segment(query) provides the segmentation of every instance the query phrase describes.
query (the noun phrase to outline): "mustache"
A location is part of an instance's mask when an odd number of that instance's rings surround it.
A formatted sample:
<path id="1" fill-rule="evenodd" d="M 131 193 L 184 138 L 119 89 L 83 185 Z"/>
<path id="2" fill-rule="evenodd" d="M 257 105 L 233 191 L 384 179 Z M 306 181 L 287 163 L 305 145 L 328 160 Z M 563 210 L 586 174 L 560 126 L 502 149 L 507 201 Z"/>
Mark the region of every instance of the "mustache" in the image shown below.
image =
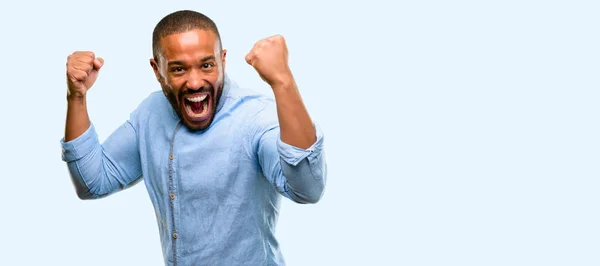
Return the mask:
<path id="1" fill-rule="evenodd" d="M 182 97 L 188 94 L 201 93 L 207 93 L 211 96 L 214 92 L 214 88 L 212 85 L 208 84 L 198 88 L 193 89 L 189 88 L 182 88 L 179 93 L 179 96 Z"/>

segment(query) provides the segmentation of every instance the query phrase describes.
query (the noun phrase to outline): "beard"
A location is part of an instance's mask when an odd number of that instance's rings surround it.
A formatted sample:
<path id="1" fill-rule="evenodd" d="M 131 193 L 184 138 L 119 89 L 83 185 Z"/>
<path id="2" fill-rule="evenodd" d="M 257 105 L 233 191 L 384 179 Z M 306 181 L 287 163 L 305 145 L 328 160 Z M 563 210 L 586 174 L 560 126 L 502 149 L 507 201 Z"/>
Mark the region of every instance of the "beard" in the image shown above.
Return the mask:
<path id="1" fill-rule="evenodd" d="M 193 90 L 182 88 L 176 90 L 167 84 L 161 84 L 162 89 L 165 96 L 173 109 L 181 121 L 191 130 L 203 130 L 201 129 L 194 129 L 191 125 L 187 124 L 186 120 L 183 113 L 185 108 L 184 104 L 186 95 L 193 93 L 206 93 L 209 95 L 211 103 L 210 106 L 211 116 L 208 118 L 209 122 L 207 126 L 211 124 L 213 119 L 216 114 L 217 106 L 221 98 L 224 84 L 222 82 L 218 82 L 218 87 L 216 88 L 210 83 L 198 89 Z"/>

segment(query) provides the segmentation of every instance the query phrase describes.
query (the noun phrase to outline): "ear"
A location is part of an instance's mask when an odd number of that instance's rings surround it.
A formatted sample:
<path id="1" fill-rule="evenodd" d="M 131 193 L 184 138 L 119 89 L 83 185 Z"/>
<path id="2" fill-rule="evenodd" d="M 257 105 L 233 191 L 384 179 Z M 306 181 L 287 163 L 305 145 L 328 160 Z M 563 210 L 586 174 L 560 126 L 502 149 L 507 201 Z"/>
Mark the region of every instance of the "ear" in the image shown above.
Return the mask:
<path id="1" fill-rule="evenodd" d="M 225 49 L 223 49 L 221 53 L 223 54 L 221 54 L 223 69 L 223 71 L 225 71 L 226 63 L 226 58 L 227 50 Z"/>
<path id="2" fill-rule="evenodd" d="M 154 59 L 155 58 L 151 58 L 150 60 L 150 64 L 154 72 L 156 78 L 159 83 L 161 83 L 161 80 L 162 78 L 160 74 L 158 64 Z"/>

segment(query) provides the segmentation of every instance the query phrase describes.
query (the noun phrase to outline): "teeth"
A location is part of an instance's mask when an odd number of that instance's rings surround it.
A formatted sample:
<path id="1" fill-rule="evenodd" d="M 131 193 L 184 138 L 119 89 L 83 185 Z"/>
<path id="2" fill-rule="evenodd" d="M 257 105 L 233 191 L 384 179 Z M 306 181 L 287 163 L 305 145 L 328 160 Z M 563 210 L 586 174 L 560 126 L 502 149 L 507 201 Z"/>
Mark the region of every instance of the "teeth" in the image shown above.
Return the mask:
<path id="1" fill-rule="evenodd" d="M 200 102 L 204 100 L 207 96 L 206 94 L 204 95 L 191 98 L 185 98 L 191 102 Z"/>
<path id="2" fill-rule="evenodd" d="M 189 116 L 194 117 L 196 118 L 201 117 L 207 114 L 208 112 L 208 102 L 203 102 L 203 110 L 202 112 L 198 114 L 194 113 L 190 105 L 188 104 L 185 105 L 185 108 Z M 205 97 L 206 96 L 202 97 L 205 98 Z"/>

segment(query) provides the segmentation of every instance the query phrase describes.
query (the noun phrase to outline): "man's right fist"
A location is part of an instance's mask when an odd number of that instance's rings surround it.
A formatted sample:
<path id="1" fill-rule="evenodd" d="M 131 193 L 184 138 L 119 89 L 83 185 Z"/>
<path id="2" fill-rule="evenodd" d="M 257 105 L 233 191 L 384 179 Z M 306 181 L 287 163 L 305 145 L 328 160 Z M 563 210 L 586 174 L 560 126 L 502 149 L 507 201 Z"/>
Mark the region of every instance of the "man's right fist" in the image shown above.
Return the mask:
<path id="1" fill-rule="evenodd" d="M 94 52 L 84 51 L 77 51 L 68 56 L 67 61 L 67 72 L 66 70 L 68 90 L 69 95 L 81 97 L 85 95 L 88 90 L 92 87 L 97 78 L 99 70 L 103 65 L 105 61 L 101 58 L 96 58 Z"/>

